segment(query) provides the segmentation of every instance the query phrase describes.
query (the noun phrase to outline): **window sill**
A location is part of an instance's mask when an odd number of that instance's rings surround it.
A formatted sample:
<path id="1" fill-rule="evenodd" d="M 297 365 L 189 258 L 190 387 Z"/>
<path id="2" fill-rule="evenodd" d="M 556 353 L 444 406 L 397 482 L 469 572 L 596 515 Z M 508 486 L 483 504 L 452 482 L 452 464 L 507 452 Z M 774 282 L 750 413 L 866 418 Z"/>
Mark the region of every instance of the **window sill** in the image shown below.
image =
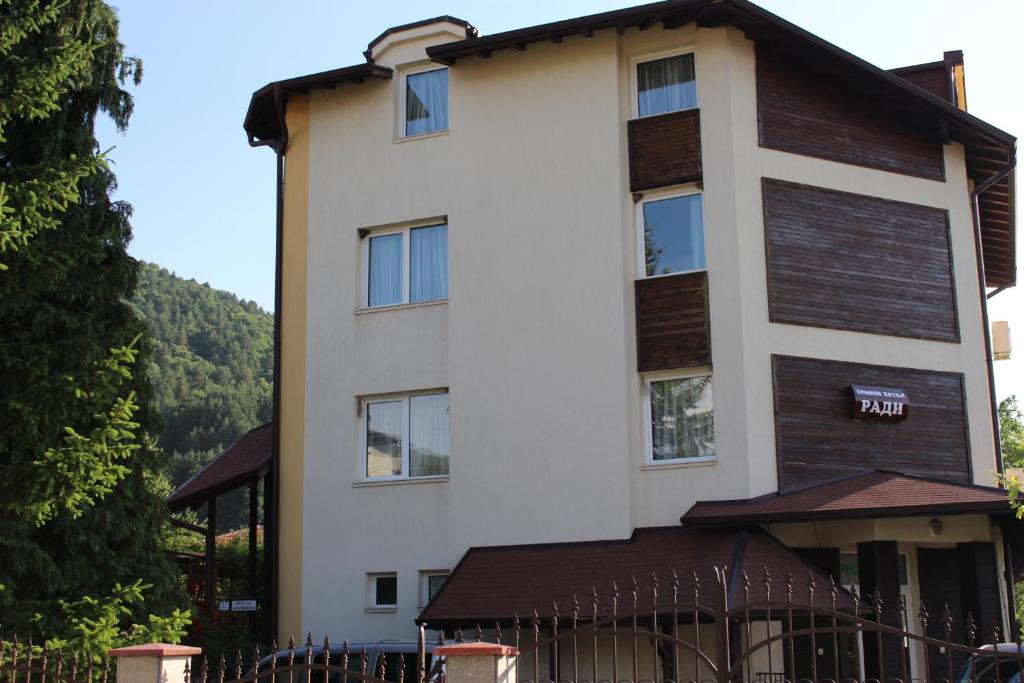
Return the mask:
<path id="1" fill-rule="evenodd" d="M 398 304 L 374 307 L 362 307 L 355 309 L 354 314 L 359 315 L 388 311 L 401 310 L 442 305 L 448 305 L 448 298 L 444 299 Z"/>
<path id="2" fill-rule="evenodd" d="M 669 111 L 652 114 L 641 115 L 637 112 L 633 112 L 630 120 L 641 120 L 650 119 L 662 116 L 667 116 L 672 114 L 676 114 L 680 112 L 698 110 L 700 109 L 699 105 L 694 105 L 694 106 L 675 109 Z"/>
<path id="3" fill-rule="evenodd" d="M 450 133 L 448 129 L 413 135 L 393 138 L 393 143 L 401 143 L 410 141 L 436 137 L 446 136 Z"/>
<path id="4" fill-rule="evenodd" d="M 367 480 L 361 480 L 353 482 L 352 486 L 357 488 L 383 486 L 440 483 L 445 483 L 449 481 L 451 475 L 440 475 L 438 476 L 421 477 L 397 479 Z"/>
<path id="5" fill-rule="evenodd" d="M 656 275 L 636 277 L 636 280 L 650 280 L 685 275 L 701 273 L 707 273 L 708 271 L 706 267 L 702 268 L 667 273 L 655 274 Z"/>
<path id="6" fill-rule="evenodd" d="M 378 614 L 397 613 L 398 611 L 397 605 L 393 607 L 370 607 L 364 608 L 364 613 L 371 614 Z"/>
<path id="7" fill-rule="evenodd" d="M 710 466 L 717 465 L 718 461 L 717 456 L 705 456 L 707 457 L 690 458 L 683 460 L 676 460 L 661 462 L 647 462 L 641 465 L 641 470 L 654 470 L 695 467 Z"/>

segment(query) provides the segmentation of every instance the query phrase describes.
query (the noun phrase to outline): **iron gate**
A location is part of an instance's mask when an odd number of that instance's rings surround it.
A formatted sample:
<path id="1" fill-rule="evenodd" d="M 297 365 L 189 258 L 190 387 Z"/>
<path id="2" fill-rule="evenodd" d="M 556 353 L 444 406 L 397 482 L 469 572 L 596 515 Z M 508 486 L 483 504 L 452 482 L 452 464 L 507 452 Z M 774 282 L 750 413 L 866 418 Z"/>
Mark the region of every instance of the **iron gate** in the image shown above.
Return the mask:
<path id="1" fill-rule="evenodd" d="M 519 683 L 839 683 L 868 680 L 876 683 L 953 682 L 972 655 L 981 660 L 967 671 L 962 683 L 1021 683 L 1024 654 L 1020 641 L 994 648 L 1001 640 L 998 626 L 981 635 L 969 613 L 963 626 L 964 642 L 955 642 L 955 620 L 945 605 L 936 619 L 923 604 L 914 616 L 900 599 L 887 606 L 880 595 L 858 596 L 855 589 L 843 589 L 833 582 L 820 586 L 811 574 L 800 582 L 788 571 L 778 582 L 766 568 L 755 584 L 744 572 L 732 577 L 725 568 L 716 568 L 713 583 L 704 587 L 695 573 L 685 584 L 674 573 L 663 594 L 656 575 L 642 590 L 636 579 L 624 599 L 616 585 L 602 601 L 595 590 L 588 610 L 582 609 L 575 597 L 570 612 L 562 617 L 556 605 L 551 616 L 512 619 L 512 642 L 519 650 Z M 498 622 L 492 630 L 499 643 L 507 630 Z M 477 638 L 485 635 L 477 626 Z"/>

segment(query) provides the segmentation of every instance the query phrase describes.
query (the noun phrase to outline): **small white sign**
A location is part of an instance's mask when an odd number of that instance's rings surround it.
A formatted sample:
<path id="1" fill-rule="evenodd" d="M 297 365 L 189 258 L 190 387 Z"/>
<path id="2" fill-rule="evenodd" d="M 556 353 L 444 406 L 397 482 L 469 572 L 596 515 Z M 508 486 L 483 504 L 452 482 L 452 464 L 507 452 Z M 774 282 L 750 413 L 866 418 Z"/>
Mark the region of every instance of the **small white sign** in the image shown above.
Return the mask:
<path id="1" fill-rule="evenodd" d="M 221 611 L 229 611 L 230 609 L 230 603 L 227 601 L 220 601 L 218 604 L 218 610 Z"/>
<path id="2" fill-rule="evenodd" d="M 244 599 L 240 600 L 231 600 L 231 611 L 256 611 L 257 607 L 257 600 L 253 599 Z"/>

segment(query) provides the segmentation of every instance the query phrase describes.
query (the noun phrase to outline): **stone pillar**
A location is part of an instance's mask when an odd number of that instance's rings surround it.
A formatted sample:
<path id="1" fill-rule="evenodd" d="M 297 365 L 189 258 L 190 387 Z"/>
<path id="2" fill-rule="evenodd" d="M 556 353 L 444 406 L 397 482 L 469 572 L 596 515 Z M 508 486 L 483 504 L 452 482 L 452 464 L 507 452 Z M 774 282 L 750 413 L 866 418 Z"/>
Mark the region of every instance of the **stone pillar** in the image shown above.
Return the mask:
<path id="1" fill-rule="evenodd" d="M 201 648 L 157 643 L 151 643 L 113 649 L 108 652 L 109 656 L 117 658 L 117 683 L 184 683 L 185 666 L 191 657 L 201 654 Z"/>
<path id="2" fill-rule="evenodd" d="M 517 666 L 518 649 L 513 647 L 483 642 L 466 643 L 436 647 L 433 651 L 433 657 L 446 657 L 447 679 L 448 683 L 518 683 Z"/>

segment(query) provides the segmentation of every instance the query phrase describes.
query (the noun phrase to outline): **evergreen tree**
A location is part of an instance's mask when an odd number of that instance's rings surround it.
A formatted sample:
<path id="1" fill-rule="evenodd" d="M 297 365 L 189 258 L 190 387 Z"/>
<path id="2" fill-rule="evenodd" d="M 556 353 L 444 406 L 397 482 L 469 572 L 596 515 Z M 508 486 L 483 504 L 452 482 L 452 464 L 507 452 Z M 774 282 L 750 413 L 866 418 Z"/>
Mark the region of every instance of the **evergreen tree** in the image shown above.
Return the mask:
<path id="1" fill-rule="evenodd" d="M 181 485 L 248 430 L 270 421 L 273 351 L 273 317 L 253 302 L 238 299 L 235 295 L 178 277 L 154 264 L 142 264 L 133 301 L 146 324 L 154 354 L 147 370 L 154 391 L 149 406 L 161 416 L 164 426 L 158 445 L 169 457 L 169 477 L 174 488 Z M 228 529 L 246 525 L 249 513 L 245 490 L 226 495 L 218 501 L 218 527 Z"/>
<path id="2" fill-rule="evenodd" d="M 0 259 L 5 269 L 0 275 L 0 609 L 6 627 L 69 644 L 101 647 L 130 624 L 147 625 L 132 630 L 139 638 L 157 632 L 172 638 L 186 620 L 180 612 L 167 621 L 150 621 L 148 614 L 169 612 L 183 600 L 174 572 L 157 545 L 166 512 L 162 500 L 153 490 L 153 472 L 161 466 L 150 436 L 159 424 L 145 404 L 151 389 L 143 374 L 132 369 L 148 357 L 143 324 L 128 302 L 136 283 L 137 264 L 128 254 L 130 205 L 110 200 L 116 180 L 100 155 L 94 132 L 95 117 L 104 112 L 123 131 L 132 112 L 132 98 L 123 85 L 141 79 L 141 63 L 124 55 L 114 11 L 100 0 L 0 0 Z"/>

